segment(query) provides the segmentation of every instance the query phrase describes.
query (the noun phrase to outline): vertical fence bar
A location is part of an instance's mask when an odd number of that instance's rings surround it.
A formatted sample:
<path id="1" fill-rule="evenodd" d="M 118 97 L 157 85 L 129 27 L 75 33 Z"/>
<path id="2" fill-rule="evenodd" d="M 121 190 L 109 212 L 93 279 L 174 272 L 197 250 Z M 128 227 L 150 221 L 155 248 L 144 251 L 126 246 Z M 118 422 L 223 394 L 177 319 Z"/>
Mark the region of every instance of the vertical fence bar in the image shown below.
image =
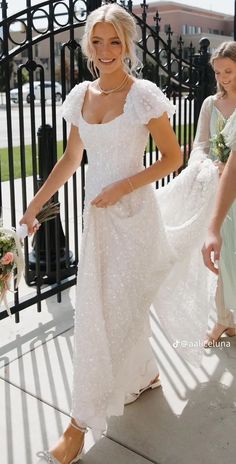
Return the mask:
<path id="1" fill-rule="evenodd" d="M 159 15 L 158 10 L 153 18 L 155 23 L 155 32 L 154 36 L 155 50 L 155 81 L 158 87 L 159 85 L 160 87 L 160 68 L 159 57 L 160 37 L 160 23 L 161 19 Z"/>
<path id="2" fill-rule="evenodd" d="M 55 83 L 55 49 L 54 26 L 54 6 L 51 1 L 49 4 L 49 13 L 50 45 L 50 66 L 51 88 L 51 106 L 52 112 L 53 144 L 53 152 L 51 155 L 55 165 L 57 160 L 57 149 L 56 112 L 56 106 Z M 56 254 L 56 283 L 59 285 L 61 277 L 60 258 L 60 250 L 59 227 L 60 227 L 58 215 L 55 221 L 55 232 L 56 248 L 55 246 Z M 57 301 L 61 303 L 61 293 L 60 290 L 57 294 Z M 54 196 L 54 201 L 57 202 L 58 200 L 58 192 Z"/>
<path id="3" fill-rule="evenodd" d="M 197 122 L 197 114 L 195 110 L 196 100 L 195 82 L 199 81 L 199 72 L 195 69 L 193 67 L 194 48 L 193 47 L 192 42 L 190 43 L 189 52 L 189 81 L 190 85 L 189 86 L 189 96 L 188 94 L 189 107 L 191 107 L 188 111 L 192 113 L 192 101 L 194 106 L 193 110 L 194 114 L 193 126 L 193 130 L 192 132 L 192 127 L 190 127 L 190 122 L 188 122 L 189 131 L 188 136 L 188 143 L 187 152 L 185 152 L 184 163 L 184 167 L 186 166 L 192 147 L 192 137 L 195 133 Z"/>
<path id="4" fill-rule="evenodd" d="M 68 184 L 67 181 L 64 185 L 64 189 L 65 219 L 65 242 L 66 262 L 66 266 L 69 266 L 69 219 L 68 196 Z M 65 56 L 66 44 L 63 44 L 61 48 L 60 60 L 61 64 L 61 74 L 62 96 L 62 100 L 64 101 L 66 97 L 66 63 Z M 67 142 L 67 127 L 66 122 L 63 118 L 62 122 L 63 138 L 63 152 L 65 151 Z M 77 248 L 75 243 L 75 249 Z"/>
<path id="5" fill-rule="evenodd" d="M 73 0 L 70 0 L 69 5 L 70 3 L 70 26 L 71 24 L 70 33 L 70 39 L 71 47 L 69 48 L 70 52 L 70 88 L 74 87 L 75 83 L 75 52 L 77 44 L 75 41 L 74 36 L 74 30 L 73 26 L 74 18 L 74 4 Z M 73 189 L 73 196 L 74 218 L 74 242 L 76 247 L 77 247 L 79 242 L 78 227 L 78 204 L 77 177 L 77 173 L 75 172 L 72 179 Z"/>
<path id="6" fill-rule="evenodd" d="M 37 65 L 33 58 L 33 43 L 32 45 L 33 37 L 33 18 L 32 20 L 33 11 L 32 7 L 31 0 L 26 0 L 27 10 L 27 39 L 29 44 L 28 49 L 28 60 L 25 66 L 29 73 L 30 102 L 31 138 L 32 169 L 33 175 L 33 184 L 34 196 L 38 190 L 37 173 L 37 153 L 36 130 L 35 101 L 34 88 L 34 74 L 37 68 Z M 37 312 L 41 312 L 41 285 L 39 247 L 37 233 L 36 235 L 36 277 L 35 281 L 36 285 L 37 303 Z"/>
<path id="7" fill-rule="evenodd" d="M 16 205 L 15 194 L 14 171 L 14 158 L 13 139 L 12 120 L 12 116 L 10 94 L 10 84 L 11 72 L 10 70 L 11 64 L 8 59 L 4 67 L 5 75 L 5 89 L 6 105 L 7 127 L 8 153 L 9 180 L 10 190 L 11 216 L 11 222 L 13 227 L 17 226 L 16 225 Z M 5 0 L 2 2 L 3 32 L 3 45 L 4 55 L 7 56 L 9 55 L 9 47 L 8 43 L 9 33 L 7 22 L 7 3 Z M 17 305 L 19 300 L 18 299 L 18 291 L 14 291 L 14 304 Z M 19 316 L 18 312 L 15 316 L 15 322 L 18 323 L 19 321 Z M 16 290 L 15 287 L 14 285 L 14 290 Z"/>
<path id="8" fill-rule="evenodd" d="M 146 34 L 147 36 L 146 27 L 146 22 L 148 5 L 146 4 L 146 0 L 143 0 L 143 4 L 142 2 L 140 5 L 143 11 L 142 14 L 142 53 L 143 59 L 142 57 L 143 69 L 143 76 L 145 79 L 146 73 L 147 55 L 147 45 Z"/>

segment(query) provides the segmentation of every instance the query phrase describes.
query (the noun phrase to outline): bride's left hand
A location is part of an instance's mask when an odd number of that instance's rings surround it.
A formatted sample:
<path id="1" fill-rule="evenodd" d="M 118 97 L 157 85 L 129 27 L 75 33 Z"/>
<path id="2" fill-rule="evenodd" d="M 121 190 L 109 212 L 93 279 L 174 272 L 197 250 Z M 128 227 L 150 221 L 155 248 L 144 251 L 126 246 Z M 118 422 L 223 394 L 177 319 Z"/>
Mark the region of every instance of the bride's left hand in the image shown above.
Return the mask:
<path id="1" fill-rule="evenodd" d="M 130 193 L 130 187 L 128 182 L 125 178 L 124 180 L 118 181 L 111 184 L 102 189 L 102 190 L 99 195 L 98 195 L 91 201 L 91 205 L 95 206 L 99 208 L 105 208 L 111 206 L 115 204 L 125 195 L 129 193 Z"/>

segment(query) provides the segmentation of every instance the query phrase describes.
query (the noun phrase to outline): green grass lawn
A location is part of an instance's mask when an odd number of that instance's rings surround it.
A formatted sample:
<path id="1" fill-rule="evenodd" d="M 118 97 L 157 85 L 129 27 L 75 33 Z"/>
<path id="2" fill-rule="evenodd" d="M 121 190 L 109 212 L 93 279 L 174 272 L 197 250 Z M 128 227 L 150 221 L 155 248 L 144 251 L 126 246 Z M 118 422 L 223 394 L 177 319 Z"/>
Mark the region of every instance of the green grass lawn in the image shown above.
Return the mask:
<path id="1" fill-rule="evenodd" d="M 2 181 L 6 181 L 9 180 L 9 175 L 8 154 L 8 150 L 9 149 L 5 148 L 0 149 L 1 169 L 1 173 Z M 14 171 L 14 178 L 20 178 L 21 176 L 20 148 L 21 147 L 13 147 Z M 32 157 L 31 146 L 27 145 L 25 148 L 26 176 L 32 176 Z M 59 141 L 57 145 L 58 150 L 59 158 L 61 157 L 63 152 L 63 148 L 62 141 Z M 184 135 L 184 128 L 185 127 L 181 126 L 181 142 L 183 145 Z M 186 140 L 188 141 L 189 133 L 189 126 L 187 126 L 186 136 Z M 150 152 L 150 142 L 148 142 L 147 148 L 147 152 Z M 178 126 L 175 131 L 178 138 Z M 193 124 L 192 126 L 192 135 L 193 133 Z M 154 150 L 154 143 L 153 148 Z"/>
<path id="2" fill-rule="evenodd" d="M 8 152 L 8 148 L 0 148 L 1 170 L 1 181 L 5 181 L 9 180 L 9 173 Z M 14 147 L 13 150 L 14 178 L 21 178 L 21 170 L 20 151 L 20 147 Z M 26 173 L 27 177 L 32 175 L 32 155 L 31 146 L 27 145 L 25 148 L 25 153 Z M 61 156 L 62 152 L 62 140 L 57 145 L 59 157 Z"/>
<path id="3" fill-rule="evenodd" d="M 176 128 L 176 135 L 179 141 L 179 136 L 180 138 L 180 145 L 183 145 L 184 143 L 184 126 L 178 126 Z M 153 149 L 154 150 L 154 144 L 155 143 L 151 144 L 149 139 L 146 149 L 146 151 L 149 152 Z M 187 126 L 186 129 L 186 143 L 188 146 L 189 137 L 190 135 L 189 130 L 189 126 Z M 193 134 L 194 126 L 192 123 L 191 128 L 191 138 L 193 141 Z M 179 134 L 179 127 L 181 129 Z"/>

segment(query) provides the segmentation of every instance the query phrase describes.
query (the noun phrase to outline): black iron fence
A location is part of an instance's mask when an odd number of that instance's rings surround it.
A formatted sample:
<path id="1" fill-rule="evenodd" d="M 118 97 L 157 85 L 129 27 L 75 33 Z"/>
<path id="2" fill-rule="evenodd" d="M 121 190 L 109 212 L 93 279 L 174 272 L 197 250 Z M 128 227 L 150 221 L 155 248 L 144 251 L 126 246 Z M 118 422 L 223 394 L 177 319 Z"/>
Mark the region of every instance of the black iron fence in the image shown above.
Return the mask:
<path id="1" fill-rule="evenodd" d="M 0 89 L 1 95 L 0 106 L 1 118 L 6 127 L 0 145 L 2 184 L 0 190 L 0 198 L 3 203 L 3 221 L 5 225 L 15 226 L 33 195 L 46 178 L 65 148 L 67 137 L 67 129 L 65 121 L 61 121 L 60 106 L 69 90 L 78 82 L 91 77 L 86 69 L 86 64 L 81 52 L 80 41 L 88 13 L 102 3 L 98 0 L 47 0 L 32 6 L 31 0 L 25 0 L 25 9 L 8 18 L 7 11 L 7 0 L 2 0 L 0 7 L 2 11 L 2 20 L 0 24 Z M 183 148 L 185 164 L 190 150 L 201 104 L 205 97 L 211 93 L 213 80 L 209 65 L 208 40 L 202 39 L 199 50 L 195 51 L 191 43 L 188 47 L 188 56 L 183 56 L 183 39 L 179 37 L 177 46 L 173 47 L 171 26 L 167 28 L 165 36 L 160 33 L 160 17 L 157 10 L 153 18 L 153 26 L 148 25 L 146 20 L 148 5 L 146 1 L 142 1 L 142 13 L 140 17 L 135 12 L 133 1 L 117 1 L 123 8 L 127 8 L 136 20 L 139 37 L 137 48 L 143 67 L 141 75 L 159 85 L 176 106 L 177 110 L 172 122 L 180 144 Z M 79 244 L 82 225 L 82 212 L 84 191 L 86 156 L 84 156 L 81 167 L 70 183 L 66 184 L 60 193 L 60 201 L 63 205 L 60 217 L 40 229 L 34 245 L 31 249 L 28 240 L 25 241 L 25 278 L 31 292 L 27 297 L 23 298 L 19 290 L 15 292 L 11 309 L 18 323 L 21 309 L 37 303 L 38 311 L 42 310 L 40 301 L 56 293 L 59 302 L 61 298 L 61 291 L 75 284 L 79 254 Z M 150 137 L 145 160 L 146 165 L 158 159 L 158 151 Z M 8 203 L 9 216 L 5 217 L 4 203 Z M 8 315 L 3 309 L 0 313 L 0 320 Z"/>

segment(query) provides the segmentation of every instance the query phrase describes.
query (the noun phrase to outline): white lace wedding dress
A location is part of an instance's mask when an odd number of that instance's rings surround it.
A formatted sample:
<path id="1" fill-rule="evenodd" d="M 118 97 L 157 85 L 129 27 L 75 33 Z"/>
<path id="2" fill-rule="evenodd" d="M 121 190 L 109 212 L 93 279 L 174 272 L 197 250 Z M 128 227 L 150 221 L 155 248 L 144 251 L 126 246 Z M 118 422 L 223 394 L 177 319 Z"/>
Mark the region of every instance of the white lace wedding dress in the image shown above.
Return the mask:
<path id="1" fill-rule="evenodd" d="M 208 200 L 214 196 L 217 179 L 216 171 L 208 161 L 196 161 L 168 186 L 157 193 L 150 184 L 123 197 L 116 205 L 103 209 L 91 206 L 90 202 L 105 186 L 143 170 L 143 154 L 148 134 L 146 125 L 151 118 L 159 118 L 165 111 L 171 116 L 174 112 L 174 107 L 153 83 L 143 80 L 136 80 L 129 91 L 122 114 L 111 121 L 103 124 L 90 124 L 85 121 L 81 112 L 85 94 L 89 84 L 87 81 L 75 86 L 67 97 L 63 105 L 63 117 L 78 128 L 88 154 L 88 167 L 86 175 L 86 197 L 84 215 L 84 229 L 79 267 L 75 324 L 74 371 L 72 416 L 91 427 L 99 434 L 105 429 L 107 416 L 123 414 L 125 394 L 137 391 L 156 375 L 157 368 L 149 343 L 150 330 L 149 321 L 149 308 L 153 302 L 157 313 L 168 328 L 170 336 L 177 338 L 190 335 L 197 339 L 203 335 L 207 324 L 208 284 L 207 273 L 201 262 L 200 250 L 206 227 L 206 220 L 210 212 Z"/>

